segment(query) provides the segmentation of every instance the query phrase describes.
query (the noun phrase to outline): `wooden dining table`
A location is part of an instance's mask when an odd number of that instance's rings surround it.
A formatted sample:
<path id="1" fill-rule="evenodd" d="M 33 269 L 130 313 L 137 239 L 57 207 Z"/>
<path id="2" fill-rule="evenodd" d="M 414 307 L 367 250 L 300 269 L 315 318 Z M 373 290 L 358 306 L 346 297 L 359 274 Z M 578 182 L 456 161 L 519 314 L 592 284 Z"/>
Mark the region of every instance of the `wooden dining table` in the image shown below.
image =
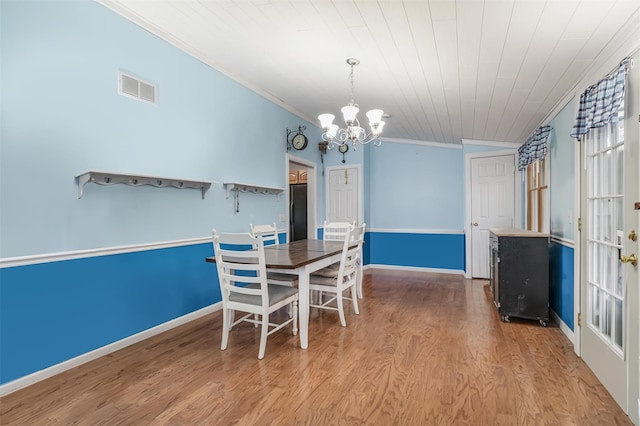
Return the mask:
<path id="1" fill-rule="evenodd" d="M 271 271 L 298 275 L 299 305 L 299 330 L 300 344 L 303 349 L 308 348 L 309 300 L 310 293 L 309 286 L 309 281 L 311 273 L 340 261 L 344 243 L 340 241 L 331 241 L 308 239 L 265 247 L 265 256 L 266 268 Z M 215 262 L 215 256 L 205 258 L 207 262 Z"/>

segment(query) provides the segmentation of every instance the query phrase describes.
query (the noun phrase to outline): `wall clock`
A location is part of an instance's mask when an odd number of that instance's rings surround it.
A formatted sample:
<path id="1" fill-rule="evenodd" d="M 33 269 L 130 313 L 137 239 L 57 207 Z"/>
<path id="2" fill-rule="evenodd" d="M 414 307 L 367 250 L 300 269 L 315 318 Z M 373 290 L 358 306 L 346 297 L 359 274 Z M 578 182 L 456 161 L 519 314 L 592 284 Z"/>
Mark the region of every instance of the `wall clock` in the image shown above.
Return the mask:
<path id="1" fill-rule="evenodd" d="M 338 149 L 340 153 L 342 153 L 343 156 L 342 163 L 345 163 L 345 153 L 348 152 L 349 148 L 348 144 L 346 142 L 344 143 L 339 145 Z"/>
<path id="2" fill-rule="evenodd" d="M 302 133 L 298 133 L 292 137 L 292 144 L 293 148 L 297 150 L 301 150 L 305 149 L 308 143 L 308 140 L 306 136 Z"/>
<path id="3" fill-rule="evenodd" d="M 287 149 L 289 150 L 291 147 L 297 150 L 302 150 L 306 148 L 308 143 L 307 137 L 303 134 L 303 130 L 305 130 L 307 126 L 298 126 L 297 132 L 290 139 L 290 135 L 294 132 L 291 130 L 287 129 Z"/>

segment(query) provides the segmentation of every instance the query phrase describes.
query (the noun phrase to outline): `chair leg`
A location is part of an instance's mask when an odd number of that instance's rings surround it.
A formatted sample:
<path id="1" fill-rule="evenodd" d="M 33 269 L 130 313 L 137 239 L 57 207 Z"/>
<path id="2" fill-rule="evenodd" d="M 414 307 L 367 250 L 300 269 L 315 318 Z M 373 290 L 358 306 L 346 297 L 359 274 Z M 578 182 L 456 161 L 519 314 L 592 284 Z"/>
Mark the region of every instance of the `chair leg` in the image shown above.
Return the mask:
<path id="1" fill-rule="evenodd" d="M 228 337 L 230 329 L 229 325 L 230 325 L 229 317 L 231 312 L 227 309 L 223 309 L 223 328 L 222 333 L 221 350 L 225 350 L 227 348 L 228 342 Z"/>
<path id="2" fill-rule="evenodd" d="M 263 312 L 262 317 L 262 325 L 260 343 L 258 359 L 263 359 L 265 352 L 268 332 L 269 316 L 266 312 Z"/>
<path id="3" fill-rule="evenodd" d="M 363 297 L 363 291 L 362 287 L 363 283 L 363 274 L 362 265 L 358 265 L 356 272 L 357 293 L 359 298 L 362 299 Z"/>
<path id="4" fill-rule="evenodd" d="M 353 285 L 351 288 L 351 296 L 354 310 L 355 314 L 359 314 L 358 304 L 357 299 L 357 292 L 356 285 Z"/>
<path id="5" fill-rule="evenodd" d="M 233 326 L 233 324 L 235 317 L 235 311 L 231 309 L 229 309 L 227 318 L 228 320 L 228 330 L 231 331 Z"/>
<path id="6" fill-rule="evenodd" d="M 336 298 L 339 315 L 341 324 L 344 327 L 346 327 L 346 322 L 344 312 L 342 293 L 340 290 L 337 294 L 337 298 Z"/>
<path id="7" fill-rule="evenodd" d="M 256 322 L 254 324 L 254 328 L 257 328 L 258 326 L 259 316 L 258 314 L 254 314 L 254 319 Z"/>

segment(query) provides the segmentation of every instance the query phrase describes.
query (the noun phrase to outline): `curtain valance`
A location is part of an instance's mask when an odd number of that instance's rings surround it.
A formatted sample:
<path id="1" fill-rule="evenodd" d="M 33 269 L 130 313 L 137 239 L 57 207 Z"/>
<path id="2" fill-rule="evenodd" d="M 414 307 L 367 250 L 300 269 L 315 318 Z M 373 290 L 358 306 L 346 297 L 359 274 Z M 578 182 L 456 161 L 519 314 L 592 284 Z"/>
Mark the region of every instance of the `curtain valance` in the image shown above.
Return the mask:
<path id="1" fill-rule="evenodd" d="M 543 159 L 546 155 L 547 151 L 547 144 L 550 132 L 553 127 L 546 125 L 538 127 L 535 131 L 518 150 L 518 169 L 521 170 L 525 169 L 528 165 L 539 159 Z"/>
<path id="2" fill-rule="evenodd" d="M 626 76 L 630 67 L 631 58 L 625 58 L 614 71 L 610 73 L 597 83 L 589 87 L 581 94 L 579 108 L 575 123 L 573 126 L 570 136 L 578 139 L 592 128 L 602 127 L 617 118 L 616 114 L 624 97 L 624 92 Z"/>

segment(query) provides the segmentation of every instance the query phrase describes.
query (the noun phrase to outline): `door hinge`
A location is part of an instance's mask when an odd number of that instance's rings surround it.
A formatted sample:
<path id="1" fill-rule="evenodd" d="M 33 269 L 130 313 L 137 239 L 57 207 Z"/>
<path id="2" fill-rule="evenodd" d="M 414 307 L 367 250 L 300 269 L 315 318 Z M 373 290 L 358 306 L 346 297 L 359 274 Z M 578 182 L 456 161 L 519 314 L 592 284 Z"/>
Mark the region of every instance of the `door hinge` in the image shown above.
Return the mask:
<path id="1" fill-rule="evenodd" d="M 582 226 L 582 219 L 580 218 L 578 218 L 578 231 L 581 232 Z"/>
<path id="2" fill-rule="evenodd" d="M 582 326 L 582 317 L 581 313 L 578 313 L 578 319 L 577 317 L 578 326 Z"/>

